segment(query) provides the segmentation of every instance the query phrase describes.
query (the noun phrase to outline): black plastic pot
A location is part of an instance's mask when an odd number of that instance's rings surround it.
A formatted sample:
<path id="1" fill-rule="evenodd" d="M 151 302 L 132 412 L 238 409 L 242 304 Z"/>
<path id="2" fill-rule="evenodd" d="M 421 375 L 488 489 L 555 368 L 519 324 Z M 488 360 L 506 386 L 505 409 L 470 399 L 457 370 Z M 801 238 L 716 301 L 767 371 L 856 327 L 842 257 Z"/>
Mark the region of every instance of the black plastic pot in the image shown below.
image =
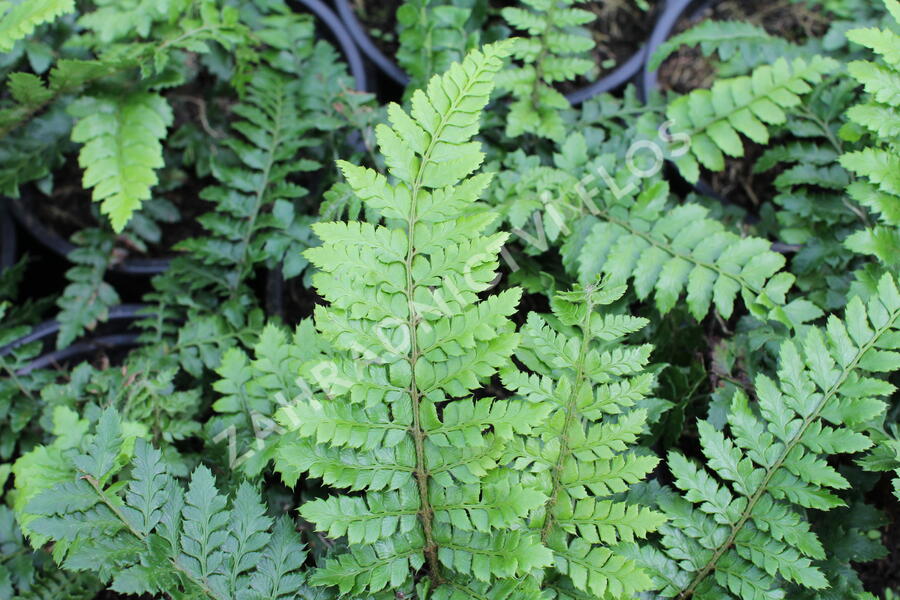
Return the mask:
<path id="1" fill-rule="evenodd" d="M 23 194 L 19 198 L 11 199 L 9 204 L 12 214 L 22 227 L 26 231 L 41 244 L 59 256 L 65 257 L 77 247 L 59 234 L 44 225 L 36 214 L 31 209 L 28 203 L 36 201 L 32 195 L 23 190 Z M 168 267 L 170 258 L 130 258 L 110 266 L 110 270 L 117 273 L 132 275 L 154 275 L 162 272 Z"/>
<path id="2" fill-rule="evenodd" d="M 360 91 L 369 91 L 364 61 L 351 35 L 343 24 L 341 19 L 325 4 L 320 0 L 297 0 L 306 10 L 316 16 L 327 29 L 330 37 L 338 44 L 340 51 L 347 63 L 349 72 L 355 83 L 355 90 Z"/>
<path id="3" fill-rule="evenodd" d="M 13 265 L 17 258 L 17 241 L 15 225 L 8 211 L 6 199 L 0 197 L 0 272 Z"/>
<path id="4" fill-rule="evenodd" d="M 336 43 L 346 62 L 356 90 L 367 91 L 367 81 L 363 59 L 352 39 L 333 11 L 320 0 L 295 0 L 303 11 L 313 14 L 326 29 L 326 36 Z M 13 215 L 23 228 L 40 243 L 57 255 L 64 257 L 76 248 L 71 242 L 46 226 L 31 209 L 29 205 L 33 198 L 24 192 L 22 197 L 9 200 L 10 208 Z M 130 258 L 110 266 L 110 271 L 120 274 L 139 276 L 152 276 L 165 271 L 170 262 L 170 258 Z M 4 252 L 0 256 L 0 269 L 6 264 L 1 260 L 6 258 L 5 243 L 1 246 Z M 5 241 L 7 232 L 3 231 Z"/>
<path id="5" fill-rule="evenodd" d="M 666 42 L 672 35 L 678 23 L 684 18 L 692 18 L 707 8 L 722 0 L 666 0 L 662 11 L 649 38 L 644 63 L 641 68 L 640 83 L 639 87 L 642 98 L 646 100 L 650 93 L 658 88 L 658 70 L 650 70 L 648 66 L 650 59 L 660 46 Z"/>
<path id="6" fill-rule="evenodd" d="M 140 333 L 133 329 L 134 322 L 143 317 L 137 314 L 145 305 L 117 305 L 110 309 L 108 320 L 100 324 L 91 337 L 80 340 L 61 350 L 51 350 L 59 330 L 59 323 L 54 320 L 47 321 L 34 327 L 31 333 L 0 348 L 0 356 L 5 356 L 17 348 L 38 341 L 44 345 L 46 352 L 17 371 L 16 375 L 25 375 L 35 370 L 55 365 L 84 359 L 101 350 L 124 350 L 137 346 Z"/>
<path id="7" fill-rule="evenodd" d="M 338 14 L 355 42 L 370 61 L 389 78 L 401 86 L 407 86 L 409 77 L 396 63 L 393 59 L 388 57 L 374 44 L 365 27 L 358 19 L 349 0 L 334 0 Z M 645 44 L 631 57 L 599 80 L 583 88 L 567 94 L 567 98 L 572 106 L 577 105 L 594 96 L 614 90 L 635 77 L 640 71 L 646 60 L 647 45 Z"/>

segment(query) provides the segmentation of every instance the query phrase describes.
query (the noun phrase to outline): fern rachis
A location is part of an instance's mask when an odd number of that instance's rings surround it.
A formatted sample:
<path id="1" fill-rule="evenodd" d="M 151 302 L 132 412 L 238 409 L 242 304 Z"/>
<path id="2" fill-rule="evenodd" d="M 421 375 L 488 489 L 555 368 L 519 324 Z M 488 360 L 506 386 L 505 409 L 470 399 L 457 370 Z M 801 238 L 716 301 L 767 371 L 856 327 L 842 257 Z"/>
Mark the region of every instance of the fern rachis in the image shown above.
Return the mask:
<path id="1" fill-rule="evenodd" d="M 646 422 L 646 412 L 633 407 L 652 387 L 653 377 L 643 371 L 651 347 L 622 345 L 621 337 L 644 326 L 646 321 L 625 315 L 597 314 L 596 307 L 612 303 L 624 294 L 625 287 L 595 283 L 556 295 L 551 308 L 562 327 L 553 327 L 533 313 L 522 330 L 523 340 L 516 356 L 534 375 L 511 369 L 504 372 L 503 383 L 551 412 L 546 422 L 535 427 L 535 434 L 509 452 L 515 467 L 530 470 L 548 497 L 542 508 L 534 512 L 532 527 L 540 529 L 542 542 L 554 553 L 554 572 L 546 576 L 544 586 L 563 595 L 584 593 L 599 598 L 628 598 L 651 587 L 650 579 L 633 560 L 616 551 L 618 542 L 631 542 L 655 530 L 663 520 L 661 514 L 620 500 L 613 495 L 642 479 L 658 463 L 658 458 L 629 452 Z M 572 327 L 574 335 L 562 332 Z"/>
<path id="2" fill-rule="evenodd" d="M 331 486 L 366 491 L 362 497 L 340 496 L 306 503 L 300 512 L 322 530 L 349 537 L 350 551 L 331 560 L 312 577 L 315 584 L 336 586 L 342 593 L 379 593 L 387 586 L 407 594 L 415 584 L 410 575 L 424 565 L 438 598 L 450 598 L 464 590 L 485 590 L 545 565 L 549 557 L 535 535 L 518 526 L 528 511 L 543 502 L 543 494 L 519 485 L 516 472 L 498 469 L 503 444 L 540 421 L 541 410 L 518 401 L 467 398 L 469 392 L 508 360 L 517 340 L 508 316 L 514 312 L 520 293 L 515 288 L 480 301 L 477 294 L 488 288 L 505 234 L 482 235 L 491 218 L 476 203 L 489 178 L 474 174 L 484 157 L 471 140 L 508 46 L 489 45 L 432 79 L 426 91 L 412 94 L 412 117 L 395 104 L 387 109 L 392 128 L 380 125 L 376 134 L 395 184 L 377 172 L 345 163 L 339 163 L 354 193 L 386 219 L 386 226 L 354 222 L 317 224 L 314 228 L 324 244 L 305 253 L 320 270 L 313 278 L 318 291 L 331 305 L 315 309 L 316 328 L 334 350 L 319 363 L 335 376 L 318 382 L 327 396 L 308 399 L 279 411 L 279 421 L 287 428 L 275 464 L 290 485 L 303 473 L 320 476 Z M 499 503 L 516 507 L 506 515 Z"/>

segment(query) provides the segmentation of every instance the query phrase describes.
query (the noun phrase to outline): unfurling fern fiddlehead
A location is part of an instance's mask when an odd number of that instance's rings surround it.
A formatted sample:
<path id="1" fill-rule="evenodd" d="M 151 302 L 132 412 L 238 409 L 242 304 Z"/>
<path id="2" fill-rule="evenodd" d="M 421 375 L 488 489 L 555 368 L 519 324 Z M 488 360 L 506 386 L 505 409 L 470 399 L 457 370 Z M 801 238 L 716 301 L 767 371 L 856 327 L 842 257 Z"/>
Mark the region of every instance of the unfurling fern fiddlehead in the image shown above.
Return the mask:
<path id="1" fill-rule="evenodd" d="M 330 305 L 316 307 L 315 320 L 318 331 L 335 348 L 334 359 L 320 370 L 325 396 L 301 401 L 279 412 L 279 422 L 287 428 L 275 464 L 290 485 L 307 473 L 329 485 L 364 493 L 312 501 L 301 507 L 301 515 L 332 536 L 347 535 L 350 551 L 327 561 L 311 578 L 315 584 L 336 586 L 342 594 L 411 593 L 414 572 L 424 567 L 427 575 L 420 584 L 436 588 L 430 599 L 490 597 L 551 560 L 538 535 L 524 527 L 524 516 L 545 501 L 543 493 L 520 484 L 518 473 L 498 466 L 506 444 L 518 433 L 527 433 L 541 418 L 540 408 L 519 400 L 472 399 L 469 394 L 508 361 L 518 339 L 510 319 L 521 293 L 516 288 L 479 300 L 494 278 L 499 250 L 507 234 L 481 234 L 494 218 L 476 202 L 491 178 L 486 174 L 472 175 L 484 159 L 477 142 L 471 140 L 509 45 L 496 43 L 473 53 L 412 95 L 410 115 L 393 103 L 387 110 L 392 127 L 379 126 L 376 137 L 395 183 L 375 171 L 345 163 L 339 163 L 354 193 L 386 219 L 386 226 L 358 222 L 317 224 L 314 229 L 324 244 L 305 253 L 318 270 L 313 283 Z"/>
<path id="2" fill-rule="evenodd" d="M 555 296 L 552 311 L 564 328 L 577 328 L 578 333 L 566 335 L 532 312 L 522 331 L 522 341 L 516 357 L 534 373 L 528 374 L 512 368 L 503 373 L 504 384 L 532 402 L 549 408 L 549 419 L 534 430 L 533 436 L 509 453 L 517 469 L 530 469 L 549 499 L 534 515 L 533 526 L 541 531 L 541 538 L 553 553 L 553 573 L 547 575 L 544 585 L 558 598 L 570 598 L 574 589 L 597 598 L 628 598 L 651 587 L 651 580 L 635 562 L 609 547 L 643 537 L 661 525 L 663 515 L 613 497 L 641 479 L 656 466 L 658 459 L 651 455 L 638 455 L 630 451 L 646 422 L 646 412 L 634 408 L 653 388 L 653 376 L 644 370 L 652 347 L 621 345 L 621 338 L 646 326 L 647 320 L 626 315 L 598 314 L 594 308 L 617 301 L 625 292 L 624 286 L 591 285 Z"/>
<path id="3" fill-rule="evenodd" d="M 892 277 L 884 275 L 875 294 L 866 304 L 856 296 L 849 303 L 843 320 L 830 316 L 825 332 L 812 327 L 802 339 L 785 341 L 781 349 L 777 382 L 761 374 L 755 381 L 757 400 L 752 404 L 742 392 L 735 394 L 728 416 L 729 435 L 707 422 L 699 423 L 700 441 L 707 466 L 699 465 L 674 451 L 667 462 L 683 495 L 660 495 L 656 502 L 670 520 L 661 529 L 661 549 L 645 546 L 636 551 L 656 575 L 661 597 L 704 600 L 785 598 L 786 583 L 819 590 L 828 586 L 827 579 L 812 561 L 825 558 L 823 547 L 803 512 L 807 509 L 827 510 L 844 504 L 832 490 L 846 489 L 850 483 L 825 460 L 830 455 L 861 452 L 872 445 L 871 439 L 855 430 L 878 419 L 887 405 L 878 398 L 889 397 L 896 388 L 876 375 L 900 370 L 900 354 L 895 350 L 900 329 L 900 294 Z"/>

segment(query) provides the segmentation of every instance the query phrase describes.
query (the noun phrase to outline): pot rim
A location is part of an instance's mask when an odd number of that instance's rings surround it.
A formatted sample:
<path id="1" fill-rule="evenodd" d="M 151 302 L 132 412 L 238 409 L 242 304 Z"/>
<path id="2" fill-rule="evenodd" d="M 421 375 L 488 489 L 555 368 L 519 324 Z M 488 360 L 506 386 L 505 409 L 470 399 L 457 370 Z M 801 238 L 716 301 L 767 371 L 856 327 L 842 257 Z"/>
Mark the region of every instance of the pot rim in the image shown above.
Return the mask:
<path id="1" fill-rule="evenodd" d="M 397 64 L 394 60 L 383 53 L 374 43 L 361 22 L 355 14 L 349 0 L 334 0 L 335 7 L 344 25 L 357 45 L 372 62 L 393 81 L 405 87 L 409 82 L 409 77 Z M 571 105 L 575 106 L 597 95 L 615 90 L 637 76 L 646 62 L 648 46 L 646 41 L 633 55 L 595 82 L 565 95 Z"/>

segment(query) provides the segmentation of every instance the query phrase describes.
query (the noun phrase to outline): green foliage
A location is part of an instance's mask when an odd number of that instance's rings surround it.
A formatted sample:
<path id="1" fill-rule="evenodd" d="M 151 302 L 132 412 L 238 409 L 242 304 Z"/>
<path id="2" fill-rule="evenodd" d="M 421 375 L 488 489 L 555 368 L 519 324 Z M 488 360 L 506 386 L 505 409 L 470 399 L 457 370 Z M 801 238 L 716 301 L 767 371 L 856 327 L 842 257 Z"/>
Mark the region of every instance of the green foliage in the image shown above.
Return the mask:
<path id="1" fill-rule="evenodd" d="M 477 17 L 477 8 L 473 2 L 430 0 L 410 0 L 398 7 L 397 14 L 399 31 L 396 58 L 399 66 L 411 77 L 407 89 L 414 90 L 424 87 L 433 75 L 444 72 L 452 63 L 461 61 L 468 50 L 478 46 L 478 31 L 472 32 L 469 23 Z"/>
<path id="2" fill-rule="evenodd" d="M 897 93 L 897 80 L 900 76 L 900 54 L 897 49 L 900 36 L 890 29 L 866 28 L 847 32 L 848 39 L 869 49 L 875 54 L 876 61 L 855 61 L 847 65 L 851 76 L 864 86 L 867 93 L 866 101 L 849 109 L 846 114 L 857 130 L 848 132 L 847 137 L 857 138 L 865 132 L 868 141 L 862 149 L 845 153 L 840 159 L 841 165 L 860 178 L 849 186 L 847 191 L 851 198 L 877 215 L 878 223 L 849 237 L 846 241 L 847 247 L 856 252 L 873 255 L 895 269 L 900 263 L 900 191 L 898 148 L 900 144 L 900 97 Z M 900 22 L 900 5 L 894 0 L 884 0 L 896 24 Z"/>
<path id="3" fill-rule="evenodd" d="M 648 68 L 652 70 L 658 69 L 666 59 L 683 46 L 697 46 L 705 57 L 717 56 L 721 63 L 716 65 L 718 74 L 722 76 L 732 76 L 744 74 L 761 65 L 774 63 L 778 58 L 792 58 L 809 55 L 808 51 L 780 37 L 768 33 L 764 28 L 748 22 L 738 21 L 722 21 L 707 19 L 693 27 L 666 40 L 649 59 Z"/>
<path id="4" fill-rule="evenodd" d="M 16 42 L 28 36 L 40 25 L 52 21 L 62 15 L 75 11 L 75 0 L 29 0 L 25 2 L 14 2 L 8 1 L 0 2 L 0 52 L 10 52 Z"/>
<path id="5" fill-rule="evenodd" d="M 57 303 L 60 311 L 57 316 L 60 326 L 56 341 L 57 348 L 61 349 L 66 347 L 87 330 L 92 330 L 100 322 L 106 320 L 109 309 L 120 302 L 119 295 L 111 285 L 104 280 L 104 276 L 113 259 L 114 237 L 100 229 L 87 229 L 77 233 L 72 240 L 79 246 L 68 254 L 68 259 L 76 264 L 65 273 L 69 283 Z"/>
<path id="6" fill-rule="evenodd" d="M 837 135 L 843 121 L 843 114 L 855 98 L 854 87 L 849 81 L 825 86 L 820 85 L 808 95 L 803 107 L 788 117 L 785 129 L 793 137 L 770 146 L 755 163 L 753 172 L 775 175 L 772 182 L 776 191 L 772 201 L 779 208 L 775 214 L 777 237 L 782 242 L 795 245 L 799 248 L 791 259 L 790 271 L 797 276 L 797 287 L 804 292 L 807 299 L 828 310 L 835 310 L 844 306 L 852 270 L 860 261 L 844 248 L 844 240 L 866 222 L 866 216 L 846 198 L 845 191 L 850 182 L 850 174 L 838 163 L 843 147 Z"/>
<path id="7" fill-rule="evenodd" d="M 498 78 L 497 85 L 499 89 L 511 92 L 514 98 L 506 122 L 506 135 L 513 137 L 528 133 L 558 141 L 566 134 L 560 111 L 570 107 L 566 97 L 552 86 L 557 83 L 587 76 L 594 68 L 594 62 L 585 56 L 595 45 L 589 34 L 582 26 L 595 20 L 595 15 L 585 9 L 574 7 L 578 0 L 523 0 L 523 7 L 513 6 L 502 8 L 502 15 L 511 27 L 525 32 L 530 36 L 517 39 L 512 55 L 522 63 L 508 67 Z"/>
<path id="8" fill-rule="evenodd" d="M 150 199 L 152 187 L 158 182 L 156 170 L 163 166 L 162 146 L 160 142 L 166 135 L 166 131 L 173 119 L 171 108 L 160 95 L 144 92 L 138 92 L 124 97 L 84 97 L 70 107 L 70 113 L 78 119 L 72 131 L 72 140 L 83 145 L 79 153 L 79 164 L 84 170 L 83 187 L 93 189 L 93 201 L 101 203 L 101 212 L 109 216 L 113 228 L 118 234 L 143 202 Z"/>
<path id="9" fill-rule="evenodd" d="M 295 597 L 302 592 L 304 576 L 298 571 L 305 559 L 305 548 L 287 517 L 274 520 L 268 516 L 257 492 L 247 483 L 240 485 L 233 497 L 220 494 L 211 471 L 202 466 L 193 471 L 186 490 L 167 472 L 160 452 L 141 438 L 136 441 L 129 475 L 113 479 L 122 467 L 118 460 L 124 444 L 118 415 L 111 408 L 102 414 L 95 433 L 80 453 L 71 458 L 78 472 L 29 500 L 27 510 L 36 517 L 29 528 L 57 542 L 56 554 L 70 570 L 95 572 L 102 580 L 110 581 L 110 589 L 125 594 L 165 594 L 173 598 L 193 597 L 214 599 Z"/>
<path id="10" fill-rule="evenodd" d="M 478 595 L 497 580 L 525 576 L 551 559 L 536 534 L 521 528 L 526 514 L 544 502 L 544 494 L 520 485 L 518 472 L 498 468 L 506 444 L 519 434 L 527 433 L 539 420 L 541 411 L 525 402 L 470 397 L 508 358 L 517 342 L 510 316 L 521 294 L 515 289 L 479 299 L 494 277 L 499 249 L 506 234 L 481 235 L 493 217 L 478 206 L 477 199 L 490 177 L 472 174 L 484 160 L 478 144 L 469 140 L 478 131 L 478 120 L 509 47 L 493 44 L 473 52 L 413 95 L 411 116 L 395 104 L 388 108 L 392 129 L 382 124 L 377 131 L 380 148 L 396 184 L 374 171 L 342 162 L 341 167 L 354 193 L 386 219 L 387 226 L 356 222 L 316 224 L 315 231 L 324 244 L 305 253 L 320 271 L 313 277 L 318 293 L 331 304 L 315 309 L 316 330 L 334 347 L 334 357 L 310 368 L 323 392 L 279 411 L 278 421 L 288 429 L 277 452 L 276 467 L 291 486 L 306 472 L 333 487 L 360 490 L 363 494 L 315 500 L 300 507 L 301 514 L 331 536 L 348 536 L 349 551 L 328 560 L 312 577 L 313 584 L 336 586 L 342 594 L 372 593 L 407 586 L 414 571 L 424 567 L 433 586 Z"/>
<path id="11" fill-rule="evenodd" d="M 673 36 L 660 45 L 648 62 L 648 69 L 657 70 L 667 58 L 684 45 L 699 46 L 703 54 L 708 57 L 715 53 L 723 60 L 729 60 L 736 55 L 746 55 L 758 50 L 761 46 L 774 43 L 775 38 L 767 33 L 763 28 L 746 22 L 706 20 L 683 32 Z"/>
<path id="12" fill-rule="evenodd" d="M 544 505 L 533 513 L 531 526 L 541 531 L 541 539 L 553 553 L 553 567 L 557 574 L 548 576 L 546 585 L 555 590 L 555 597 L 569 597 L 561 591 L 571 587 L 598 598 L 628 598 L 651 587 L 651 581 L 633 560 L 615 552 L 615 545 L 644 537 L 662 524 L 662 515 L 614 497 L 651 472 L 658 462 L 657 457 L 637 454 L 633 448 L 646 423 L 646 411 L 635 408 L 653 388 L 653 376 L 645 370 L 651 347 L 623 345 L 622 338 L 646 325 L 646 320 L 619 314 L 597 314 L 594 307 L 611 304 L 623 295 L 626 289 L 597 284 L 555 295 L 552 311 L 560 326 L 554 328 L 533 312 L 522 330 L 522 342 L 515 356 L 530 370 L 529 374 L 513 368 L 504 371 L 503 383 L 549 413 L 545 423 L 535 427 L 531 437 L 507 453 L 517 469 L 527 469 L 537 481 L 535 487 L 548 497 Z M 577 332 L 563 333 L 575 327 Z"/>
<path id="13" fill-rule="evenodd" d="M 801 96 L 813 90 L 811 85 L 819 82 L 838 68 L 838 61 L 815 55 L 811 59 L 796 58 L 791 63 L 781 57 L 771 65 L 760 66 L 748 76 L 717 80 L 709 90 L 696 90 L 671 102 L 667 110 L 667 117 L 673 122 L 672 133 L 690 137 L 690 150 L 672 157 L 682 175 L 690 182 L 697 183 L 701 165 L 712 171 L 725 170 L 725 156 L 744 157 L 744 148 L 739 133 L 759 144 L 769 143 L 769 126 L 783 124 L 787 118 L 786 112 L 801 105 Z"/>
<path id="14" fill-rule="evenodd" d="M 741 294 L 747 307 L 762 316 L 777 308 L 773 316 L 790 324 L 794 317 L 793 309 L 803 305 L 781 308 L 793 280 L 791 275 L 780 271 L 785 263 L 784 257 L 770 249 L 770 243 L 764 239 L 740 236 L 726 228 L 720 221 L 708 217 L 708 210 L 699 204 L 669 205 L 669 184 L 660 182 L 644 190 L 635 199 L 624 196 L 604 206 L 595 205 L 591 210 L 593 216 L 577 257 L 579 279 L 586 283 L 600 274 L 607 276 L 611 282 L 622 283 L 632 280 L 638 299 L 646 299 L 653 293 L 658 310 L 664 314 L 673 308 L 681 295 L 686 292 L 686 301 L 692 315 L 700 321 L 709 311 L 712 304 L 725 319 L 733 315 L 735 298 Z"/>
<path id="15" fill-rule="evenodd" d="M 669 453 L 668 465 L 682 494 L 659 493 L 654 501 L 670 520 L 661 529 L 661 548 L 647 546 L 636 550 L 649 568 L 655 570 L 660 597 L 731 598 L 784 598 L 785 581 L 807 588 L 822 589 L 829 585 L 824 573 L 814 562 L 826 557 L 821 540 L 810 530 L 805 510 L 829 510 L 845 504 L 836 493 L 849 487 L 847 479 L 826 461 L 830 455 L 859 453 L 873 444 L 860 430 L 877 421 L 885 410 L 884 398 L 892 395 L 896 388 L 878 375 L 900 369 L 900 353 L 895 351 L 900 322 L 900 294 L 891 276 L 883 276 L 876 295 L 864 302 L 856 296 L 849 302 L 843 320 L 831 315 L 825 330 L 810 328 L 805 334 L 783 342 L 776 381 L 762 374 L 755 381 L 756 400 L 752 404 L 743 392 L 735 393 L 727 416 L 728 432 L 702 420 L 698 425 L 705 467 L 676 452 Z"/>
<path id="16" fill-rule="evenodd" d="M 274 416 L 277 408 L 288 404 L 309 391 L 308 387 L 299 376 L 303 364 L 318 358 L 318 349 L 313 338 L 311 321 L 305 320 L 297 329 L 290 341 L 282 329 L 269 324 L 262 332 L 255 346 L 252 359 L 240 348 L 234 347 L 225 351 L 217 372 L 220 378 L 213 387 L 221 397 L 211 406 L 218 415 L 206 423 L 210 439 L 227 444 L 229 466 L 241 468 L 249 476 L 258 476 L 276 452 L 277 434 L 284 430 L 275 423 Z"/>

